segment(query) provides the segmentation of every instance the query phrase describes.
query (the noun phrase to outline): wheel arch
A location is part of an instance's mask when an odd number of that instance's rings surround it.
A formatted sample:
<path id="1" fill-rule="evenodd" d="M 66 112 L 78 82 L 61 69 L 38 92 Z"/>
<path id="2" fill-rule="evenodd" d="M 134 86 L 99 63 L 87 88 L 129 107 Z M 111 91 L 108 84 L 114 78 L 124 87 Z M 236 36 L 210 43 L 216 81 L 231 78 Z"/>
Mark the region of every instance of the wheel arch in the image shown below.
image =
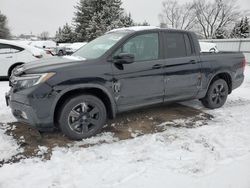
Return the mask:
<path id="1" fill-rule="evenodd" d="M 112 119 L 115 118 L 116 114 L 116 107 L 115 102 L 113 97 L 110 93 L 104 86 L 94 85 L 88 85 L 90 84 L 87 85 L 75 86 L 67 89 L 60 92 L 60 96 L 58 97 L 54 103 L 53 108 L 53 122 L 56 123 L 60 110 L 65 101 L 71 97 L 83 94 L 88 94 L 93 95 L 99 98 L 104 104 L 106 108 L 108 116 L 108 118 Z"/>
<path id="2" fill-rule="evenodd" d="M 19 66 L 25 64 L 24 62 L 18 62 L 16 63 L 15 63 L 9 67 L 8 71 L 8 75 L 6 76 L 10 77 L 11 75 L 12 70 L 17 66 Z"/>
<path id="3" fill-rule="evenodd" d="M 233 93 L 232 92 L 232 76 L 229 72 L 223 71 L 225 72 L 219 72 L 213 75 L 210 80 L 208 85 L 207 90 L 208 90 L 211 84 L 215 81 L 219 79 L 221 79 L 225 80 L 229 88 L 229 94 Z"/>

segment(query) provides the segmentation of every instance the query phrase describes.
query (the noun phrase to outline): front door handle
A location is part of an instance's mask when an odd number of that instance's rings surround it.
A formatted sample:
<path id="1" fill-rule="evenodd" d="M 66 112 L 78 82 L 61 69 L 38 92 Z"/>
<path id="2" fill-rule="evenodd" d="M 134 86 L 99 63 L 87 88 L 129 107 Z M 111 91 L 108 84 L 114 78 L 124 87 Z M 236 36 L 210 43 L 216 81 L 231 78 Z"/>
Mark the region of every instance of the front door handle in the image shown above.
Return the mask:
<path id="1" fill-rule="evenodd" d="M 161 69 L 163 65 L 161 64 L 157 64 L 152 67 L 154 69 Z"/>
<path id="2" fill-rule="evenodd" d="M 13 56 L 8 56 L 5 58 L 13 58 Z"/>

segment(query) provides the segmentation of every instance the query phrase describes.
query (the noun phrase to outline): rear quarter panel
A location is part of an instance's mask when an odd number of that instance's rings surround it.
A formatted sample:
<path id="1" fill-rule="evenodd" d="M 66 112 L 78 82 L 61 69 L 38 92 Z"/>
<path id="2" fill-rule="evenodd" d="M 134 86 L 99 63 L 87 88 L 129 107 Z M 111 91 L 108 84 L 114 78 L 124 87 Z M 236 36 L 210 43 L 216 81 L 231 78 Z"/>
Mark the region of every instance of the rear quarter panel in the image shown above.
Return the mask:
<path id="1" fill-rule="evenodd" d="M 244 55 L 242 53 L 226 52 L 223 52 L 219 53 L 201 53 L 200 58 L 202 66 L 202 72 L 201 70 L 202 76 L 202 89 L 199 97 L 204 97 L 210 84 L 210 83 L 215 76 L 221 73 L 227 73 L 231 76 L 233 88 L 235 83 L 240 81 L 240 80 L 244 79 L 244 68 L 242 67 L 242 63 L 244 59 Z"/>
<path id="2" fill-rule="evenodd" d="M 27 51 L 28 50 L 24 50 L 18 53 L 16 53 L 16 63 L 26 63 L 37 60 L 38 59 L 34 57 L 31 52 Z"/>

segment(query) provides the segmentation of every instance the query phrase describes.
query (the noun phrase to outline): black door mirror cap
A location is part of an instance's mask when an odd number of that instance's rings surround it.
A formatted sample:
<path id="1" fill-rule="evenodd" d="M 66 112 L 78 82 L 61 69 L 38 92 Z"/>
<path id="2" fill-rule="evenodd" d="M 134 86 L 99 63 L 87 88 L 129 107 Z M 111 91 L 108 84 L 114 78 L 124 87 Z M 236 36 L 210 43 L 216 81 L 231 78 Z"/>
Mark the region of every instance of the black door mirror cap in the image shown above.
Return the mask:
<path id="1" fill-rule="evenodd" d="M 130 64 L 134 62 L 135 60 L 135 56 L 134 54 L 126 53 L 121 53 L 118 55 L 113 57 L 113 62 L 117 64 Z"/>

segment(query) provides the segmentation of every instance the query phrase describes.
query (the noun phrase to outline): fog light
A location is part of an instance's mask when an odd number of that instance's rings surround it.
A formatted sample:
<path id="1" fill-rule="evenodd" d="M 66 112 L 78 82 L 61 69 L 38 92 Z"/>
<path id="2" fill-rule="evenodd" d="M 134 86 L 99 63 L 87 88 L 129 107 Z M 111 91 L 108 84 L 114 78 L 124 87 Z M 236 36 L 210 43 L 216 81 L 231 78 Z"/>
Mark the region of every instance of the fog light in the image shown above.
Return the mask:
<path id="1" fill-rule="evenodd" d="M 27 121 L 28 118 L 26 113 L 22 111 L 20 115 L 22 119 L 26 119 Z"/>
<path id="2" fill-rule="evenodd" d="M 26 113 L 24 112 L 23 111 L 21 115 L 23 119 L 28 119 L 28 117 Z"/>
<path id="3" fill-rule="evenodd" d="M 13 113 L 13 115 L 17 118 L 19 118 L 27 120 L 28 118 L 26 113 L 22 111 L 18 110 L 14 110 Z"/>

